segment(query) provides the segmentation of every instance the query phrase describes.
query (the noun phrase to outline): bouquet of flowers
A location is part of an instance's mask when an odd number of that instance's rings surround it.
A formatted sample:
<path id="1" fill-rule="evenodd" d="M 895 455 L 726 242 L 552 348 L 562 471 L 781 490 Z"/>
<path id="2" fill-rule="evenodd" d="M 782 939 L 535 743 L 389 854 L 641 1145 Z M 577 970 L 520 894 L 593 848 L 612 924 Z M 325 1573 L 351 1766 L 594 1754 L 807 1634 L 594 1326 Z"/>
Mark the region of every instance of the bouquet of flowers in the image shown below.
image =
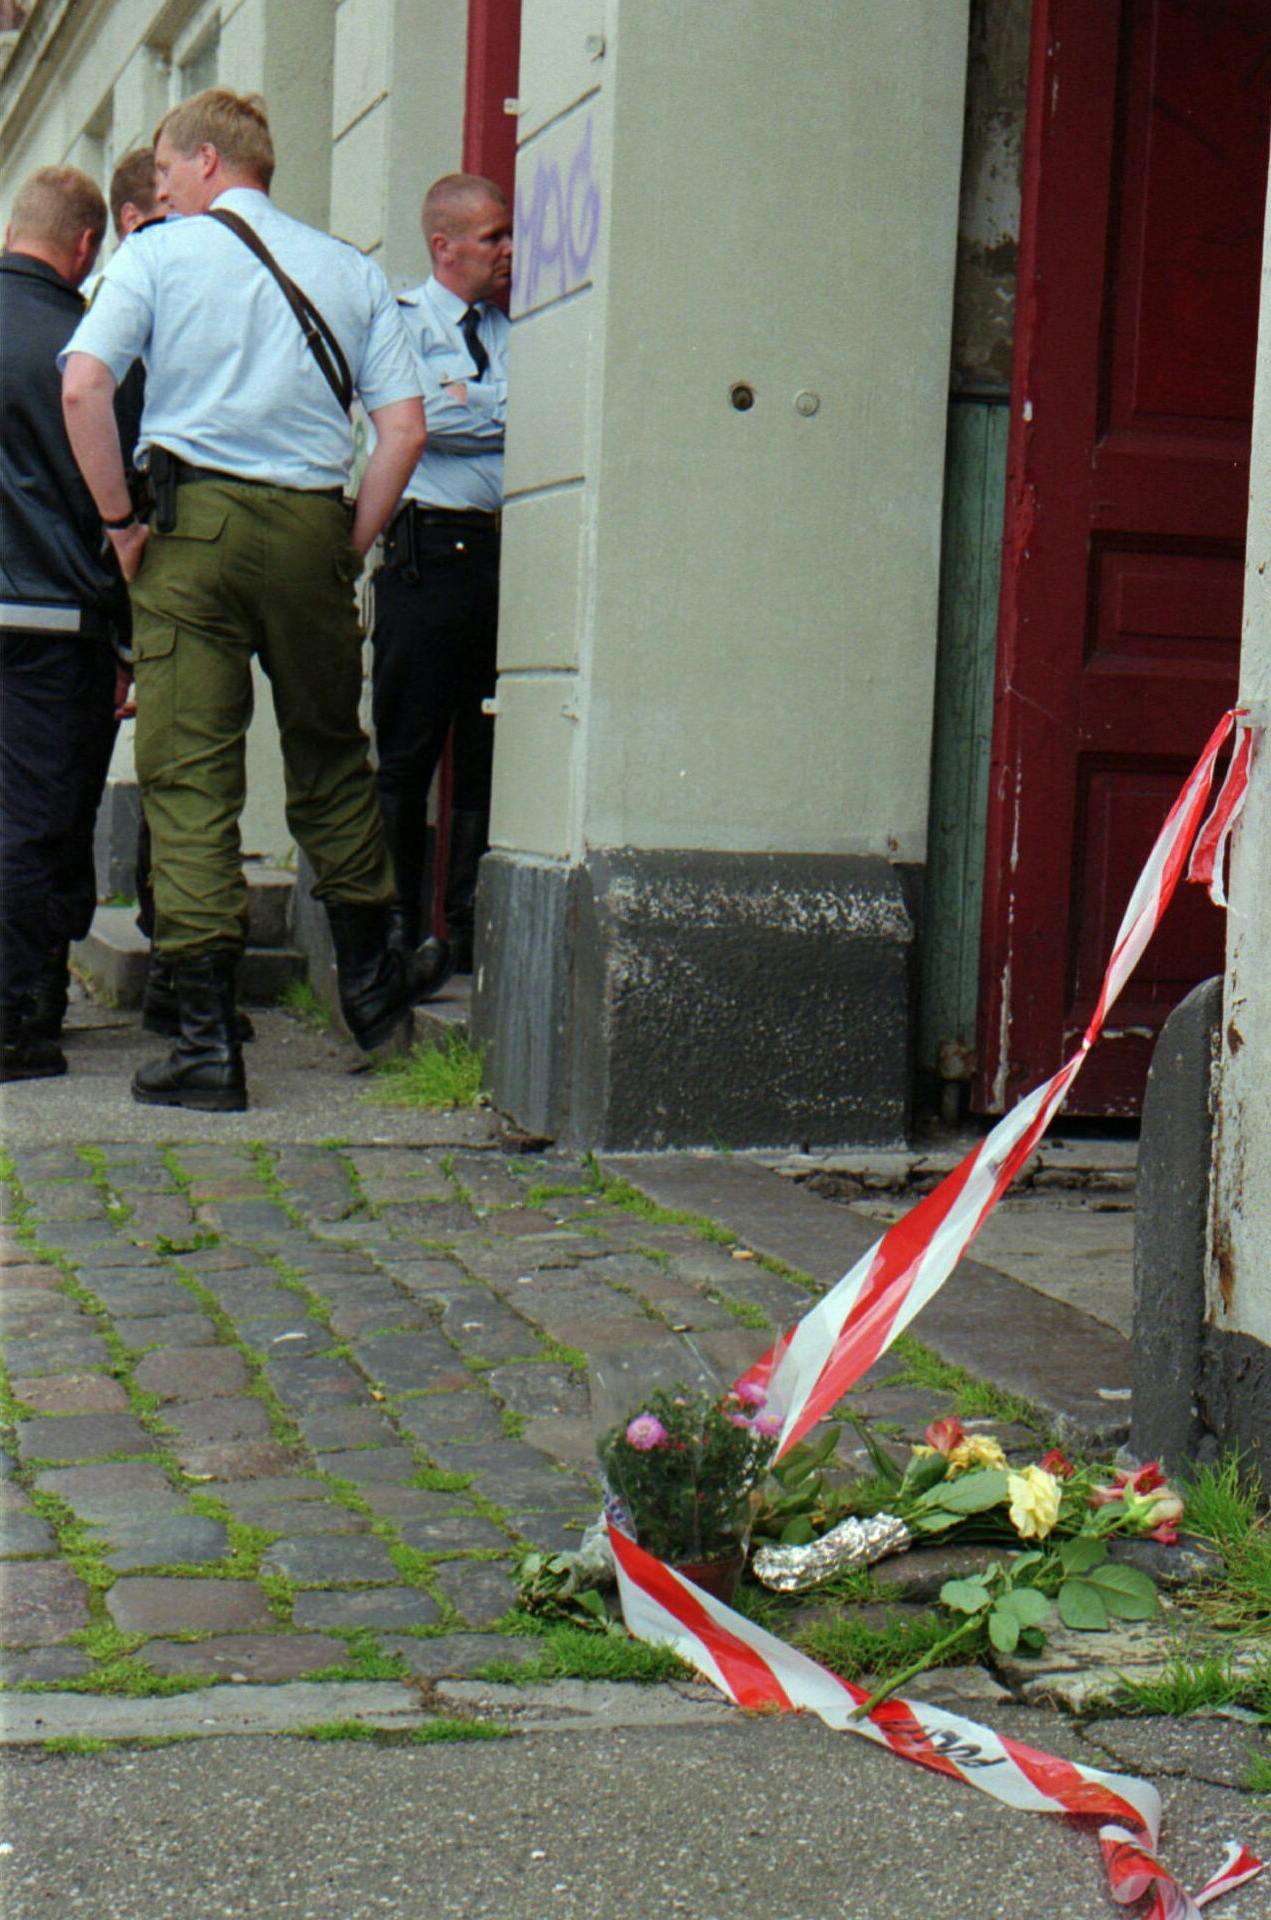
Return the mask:
<path id="1" fill-rule="evenodd" d="M 606 1484 L 620 1510 L 614 1517 L 628 1520 L 639 1543 L 661 1559 L 683 1565 L 729 1560 L 744 1554 L 757 1489 L 764 1478 L 782 1425 L 778 1418 L 765 1412 L 763 1392 L 746 1386 L 724 1391 L 682 1383 L 654 1388 L 599 1438 L 598 1452 Z"/>

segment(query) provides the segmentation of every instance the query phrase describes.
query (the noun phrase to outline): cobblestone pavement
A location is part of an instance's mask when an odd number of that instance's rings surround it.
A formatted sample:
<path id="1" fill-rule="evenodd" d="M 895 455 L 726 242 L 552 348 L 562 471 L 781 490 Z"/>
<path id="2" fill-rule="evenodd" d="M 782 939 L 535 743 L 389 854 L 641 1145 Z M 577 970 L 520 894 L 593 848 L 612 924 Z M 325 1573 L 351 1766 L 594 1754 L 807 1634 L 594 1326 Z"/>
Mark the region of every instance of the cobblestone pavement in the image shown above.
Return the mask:
<path id="1" fill-rule="evenodd" d="M 212 1677 L 267 1681 L 463 1673 L 490 1653 L 487 1631 L 510 1606 L 518 1550 L 573 1544 L 597 1506 L 584 1354 L 691 1334 L 723 1365 L 741 1366 L 808 1301 L 800 1286 L 686 1228 L 648 1220 L 598 1198 L 582 1162 L 471 1149 L 202 1145 L 16 1149 L 0 1252 L 0 1317 L 9 1387 L 3 1468 L 3 1684 L 141 1689 Z"/>

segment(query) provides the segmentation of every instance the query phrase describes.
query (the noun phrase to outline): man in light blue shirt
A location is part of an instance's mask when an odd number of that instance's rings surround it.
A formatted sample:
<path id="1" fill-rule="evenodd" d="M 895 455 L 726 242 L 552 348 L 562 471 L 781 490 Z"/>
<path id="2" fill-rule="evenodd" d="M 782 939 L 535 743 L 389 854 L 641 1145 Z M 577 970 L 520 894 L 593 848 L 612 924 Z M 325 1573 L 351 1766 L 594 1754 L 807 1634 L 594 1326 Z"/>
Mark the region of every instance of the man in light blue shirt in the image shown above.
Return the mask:
<path id="1" fill-rule="evenodd" d="M 509 287 L 512 258 L 511 220 L 506 198 L 495 182 L 477 175 L 451 174 L 434 183 L 423 202 L 422 223 L 434 268 L 428 281 L 398 298 L 423 383 L 430 436 L 385 542 L 385 560 L 375 577 L 373 712 L 378 750 L 380 803 L 399 888 L 392 935 L 407 951 L 417 943 L 421 927 L 429 788 L 453 723 L 450 825 L 444 911 L 457 971 L 471 971 L 477 865 L 487 845 L 494 723 L 482 706 L 495 690 L 500 522 L 509 321 L 495 301 Z"/>
<path id="2" fill-rule="evenodd" d="M 132 1089 L 141 1102 L 237 1111 L 247 1102 L 233 1003 L 234 970 L 247 927 L 238 824 L 245 795 L 245 738 L 251 714 L 253 656 L 269 677 L 284 759 L 288 824 L 313 865 L 335 944 L 342 1010 L 355 1040 L 369 1051 L 404 1029 L 411 1004 L 437 990 L 449 969 L 443 944 L 407 955 L 386 946 L 392 883 L 358 709 L 362 671 L 354 589 L 363 556 L 394 509 L 425 442 L 420 385 L 408 339 L 381 270 L 352 249 L 279 213 L 268 200 L 274 149 L 261 102 L 212 88 L 172 110 L 155 133 L 156 197 L 160 209 L 183 216 L 140 231 L 110 260 L 94 303 L 65 349 L 64 407 L 73 450 L 132 591 L 137 702 L 136 760 L 153 847 L 157 952 L 174 967 L 180 1032 L 171 1057 L 140 1069 Z M 116 384 L 139 355 L 148 374 L 138 457 L 148 465 L 157 501 L 152 528 L 133 518 L 111 403 Z M 360 394 L 378 433 L 350 518 L 341 494 L 353 460 L 349 401 Z"/>

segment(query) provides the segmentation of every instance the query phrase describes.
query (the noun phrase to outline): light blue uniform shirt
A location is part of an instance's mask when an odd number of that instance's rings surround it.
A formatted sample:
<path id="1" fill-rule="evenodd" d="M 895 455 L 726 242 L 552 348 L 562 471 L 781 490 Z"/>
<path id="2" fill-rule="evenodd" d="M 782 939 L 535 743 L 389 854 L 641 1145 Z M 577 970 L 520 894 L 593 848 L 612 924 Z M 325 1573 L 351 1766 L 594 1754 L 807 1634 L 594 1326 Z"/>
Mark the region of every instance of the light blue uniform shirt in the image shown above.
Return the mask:
<path id="1" fill-rule="evenodd" d="M 502 506 L 503 452 L 507 397 L 508 317 L 497 307 L 479 302 L 478 336 L 487 351 L 489 366 L 480 382 L 459 324 L 469 304 L 431 277 L 419 287 L 399 296 L 399 305 L 416 357 L 424 391 L 428 438 L 426 448 L 406 488 L 404 499 L 427 505 L 496 511 Z M 447 384 L 458 381 L 466 384 L 466 403 L 444 390 Z"/>
<path id="2" fill-rule="evenodd" d="M 111 257 L 93 303 L 63 352 L 92 355 L 121 380 L 137 357 L 144 359 L 148 379 L 138 452 L 160 445 L 192 464 L 302 490 L 341 486 L 349 474 L 353 451 L 351 425 L 330 389 L 277 282 L 235 234 L 207 217 L 183 217 L 138 231 Z M 237 187 L 222 193 L 215 204 L 237 213 L 255 229 L 285 272 L 310 296 L 341 344 L 366 411 L 421 394 L 422 385 L 398 307 L 380 268 L 351 247 L 280 213 L 260 190 Z"/>

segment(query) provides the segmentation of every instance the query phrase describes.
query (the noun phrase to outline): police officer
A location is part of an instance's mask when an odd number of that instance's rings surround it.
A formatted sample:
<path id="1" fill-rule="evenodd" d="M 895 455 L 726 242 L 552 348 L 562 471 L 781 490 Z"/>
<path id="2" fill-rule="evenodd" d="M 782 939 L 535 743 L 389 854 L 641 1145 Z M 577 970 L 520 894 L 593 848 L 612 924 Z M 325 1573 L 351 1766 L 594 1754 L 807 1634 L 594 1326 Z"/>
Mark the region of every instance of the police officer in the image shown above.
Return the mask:
<path id="1" fill-rule="evenodd" d="M 434 271 L 422 285 L 398 298 L 423 376 L 430 437 L 385 542 L 385 565 L 376 573 L 372 681 L 380 801 L 399 888 L 395 935 L 408 948 L 418 939 L 429 787 L 453 722 L 452 795 L 445 912 L 457 971 L 471 971 L 477 869 L 487 844 L 494 724 L 482 705 L 495 691 L 499 563 L 509 322 L 495 299 L 509 288 L 512 258 L 512 220 L 503 191 L 489 178 L 458 172 L 435 181 L 423 199 L 422 224 Z"/>
<path id="2" fill-rule="evenodd" d="M 184 217 L 138 231 L 110 262 L 97 297 L 65 353 L 64 405 L 73 447 L 132 591 L 137 704 L 136 763 L 153 842 L 157 951 L 173 965 L 181 1033 L 169 1058 L 140 1068 L 132 1092 L 142 1102 L 236 1111 L 246 1106 L 245 1074 L 233 1017 L 234 971 L 246 934 L 246 898 L 239 839 L 254 655 L 270 681 L 284 762 L 288 824 L 313 866 L 335 946 L 342 1011 L 355 1040 L 369 1052 L 402 1031 L 411 1005 L 435 992 L 449 974 L 449 950 L 438 940 L 409 955 L 386 946 L 392 883 L 358 709 L 362 668 L 354 589 L 363 556 L 394 508 L 425 441 L 420 385 L 396 306 L 381 271 L 356 251 L 277 212 L 267 197 L 275 159 L 261 101 L 211 88 L 172 110 L 155 133 L 157 205 Z M 110 401 L 116 382 L 140 354 L 148 365 L 139 451 L 147 456 L 156 503 L 152 529 L 133 518 Z M 351 516 L 341 497 L 353 454 L 348 404 L 359 393 L 378 434 Z"/>
<path id="3" fill-rule="evenodd" d="M 93 821 L 113 739 L 117 673 L 109 638 L 111 601 L 119 586 L 118 570 L 104 550 L 99 515 L 76 467 L 63 425 L 56 359 L 84 312 L 79 288 L 93 267 L 105 229 L 106 204 L 94 183 L 74 168 L 43 168 L 31 176 L 17 192 L 0 268 L 0 608 L 0 1078 L 10 1080 L 62 1074 L 67 1065 L 57 1041 L 65 1006 L 67 943 L 87 932 L 96 903 L 91 847 Z"/>

